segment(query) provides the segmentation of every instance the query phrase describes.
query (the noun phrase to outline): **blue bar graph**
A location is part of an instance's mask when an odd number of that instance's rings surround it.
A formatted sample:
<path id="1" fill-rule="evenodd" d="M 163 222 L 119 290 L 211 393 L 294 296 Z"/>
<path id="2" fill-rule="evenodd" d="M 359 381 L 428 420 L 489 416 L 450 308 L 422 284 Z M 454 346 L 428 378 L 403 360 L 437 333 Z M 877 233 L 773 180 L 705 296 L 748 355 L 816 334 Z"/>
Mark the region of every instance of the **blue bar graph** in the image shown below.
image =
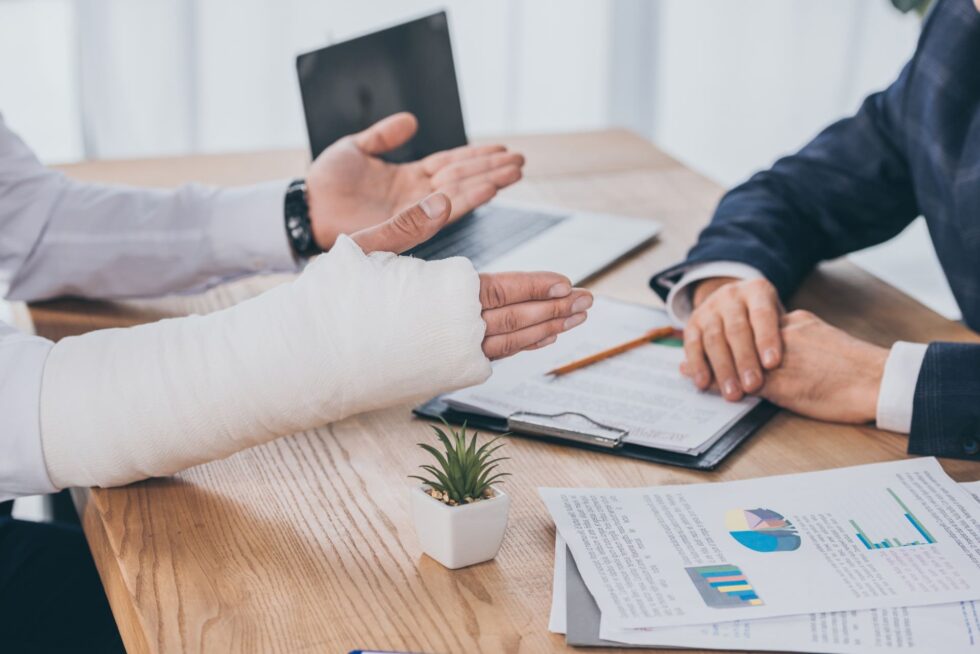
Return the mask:
<path id="1" fill-rule="evenodd" d="M 873 541 L 855 520 L 848 520 L 855 530 L 855 535 L 865 548 L 869 550 L 876 549 L 885 549 L 937 543 L 935 539 L 931 534 L 892 489 L 888 488 L 887 491 L 904 512 L 904 516 L 922 538 L 908 542 L 903 542 L 896 537 L 886 538 L 880 541 Z"/>

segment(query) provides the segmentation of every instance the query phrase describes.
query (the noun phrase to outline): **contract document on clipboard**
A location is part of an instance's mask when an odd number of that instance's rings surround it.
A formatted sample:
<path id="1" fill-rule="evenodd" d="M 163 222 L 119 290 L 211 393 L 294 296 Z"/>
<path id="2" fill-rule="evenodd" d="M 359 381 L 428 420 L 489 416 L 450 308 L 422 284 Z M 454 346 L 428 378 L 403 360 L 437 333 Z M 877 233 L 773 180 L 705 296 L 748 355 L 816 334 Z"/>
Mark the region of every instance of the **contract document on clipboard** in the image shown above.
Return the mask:
<path id="1" fill-rule="evenodd" d="M 441 399 L 455 411 L 507 420 L 515 431 L 532 424 L 538 432 L 569 437 L 570 433 L 615 444 L 624 443 L 696 456 L 709 448 L 760 402 L 757 398 L 746 398 L 739 402 L 727 402 L 716 391 L 701 392 L 679 372 L 684 350 L 675 344 L 651 343 L 560 377 L 546 375 L 548 370 L 632 339 L 650 329 L 670 323 L 663 311 L 598 296 L 585 324 L 559 337 L 557 344 L 535 351 L 525 352 L 494 364 L 492 377 L 483 384 L 448 394 Z"/>

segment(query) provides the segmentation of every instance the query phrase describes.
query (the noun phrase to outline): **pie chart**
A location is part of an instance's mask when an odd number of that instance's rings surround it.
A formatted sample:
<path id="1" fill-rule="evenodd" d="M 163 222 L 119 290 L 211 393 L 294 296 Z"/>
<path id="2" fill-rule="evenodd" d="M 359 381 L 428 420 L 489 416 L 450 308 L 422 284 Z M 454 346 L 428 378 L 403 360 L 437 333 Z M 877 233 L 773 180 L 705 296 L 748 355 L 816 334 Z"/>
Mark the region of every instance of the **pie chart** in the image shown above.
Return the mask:
<path id="1" fill-rule="evenodd" d="M 783 515 L 769 509 L 758 508 L 756 509 L 733 509 L 726 512 L 725 519 L 726 527 L 733 538 L 742 545 L 754 551 L 766 553 L 798 550 L 801 544 L 801 539 L 795 527 Z"/>

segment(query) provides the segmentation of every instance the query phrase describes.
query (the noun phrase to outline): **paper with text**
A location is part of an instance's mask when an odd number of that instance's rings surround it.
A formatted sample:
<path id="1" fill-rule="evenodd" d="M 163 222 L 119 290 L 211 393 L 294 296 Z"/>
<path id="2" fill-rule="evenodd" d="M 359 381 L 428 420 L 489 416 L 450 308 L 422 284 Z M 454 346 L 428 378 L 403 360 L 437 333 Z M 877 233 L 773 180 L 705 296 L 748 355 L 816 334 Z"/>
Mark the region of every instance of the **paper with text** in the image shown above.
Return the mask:
<path id="1" fill-rule="evenodd" d="M 604 298 L 597 298 L 588 321 L 579 328 L 561 336 L 555 345 L 540 350 L 523 353 L 495 364 L 493 376 L 484 384 L 448 394 L 444 400 L 455 409 L 505 418 L 524 411 L 548 416 L 570 411 L 583 414 L 595 422 L 628 431 L 626 442 L 695 455 L 703 452 L 759 402 L 756 398 L 748 398 L 736 403 L 727 402 L 715 392 L 701 393 L 677 370 L 684 357 L 682 348 L 653 344 L 644 346 L 557 378 L 545 375 L 548 370 L 629 340 L 649 329 L 668 323 L 664 312 Z"/>
<path id="2" fill-rule="evenodd" d="M 539 490 L 599 606 L 606 630 L 700 624 L 810 613 L 896 608 L 980 599 L 980 505 L 948 477 L 935 459 L 930 458 L 723 483 L 628 489 L 543 489 Z"/>

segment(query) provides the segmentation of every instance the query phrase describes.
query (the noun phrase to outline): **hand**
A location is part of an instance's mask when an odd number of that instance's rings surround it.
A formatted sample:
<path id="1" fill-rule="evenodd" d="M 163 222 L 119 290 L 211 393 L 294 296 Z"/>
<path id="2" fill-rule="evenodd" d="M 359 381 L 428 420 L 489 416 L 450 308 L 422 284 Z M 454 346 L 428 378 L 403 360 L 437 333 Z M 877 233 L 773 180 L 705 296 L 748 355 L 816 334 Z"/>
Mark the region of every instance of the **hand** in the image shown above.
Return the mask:
<path id="1" fill-rule="evenodd" d="M 551 272 L 510 272 L 480 275 L 480 298 L 483 309 L 482 316 L 487 327 L 483 343 L 484 354 L 491 360 L 508 357 L 520 351 L 537 349 L 554 343 L 558 335 L 583 323 L 587 317 L 586 311 L 592 306 L 593 298 L 590 292 L 584 289 L 573 289 L 567 277 Z"/>
<path id="2" fill-rule="evenodd" d="M 875 420 L 880 385 L 888 355 L 888 350 L 855 338 L 823 321 L 807 311 L 795 311 L 783 316 L 781 333 L 784 349 L 781 366 L 766 373 L 764 385 L 758 394 L 780 406 L 806 416 L 823 420 L 852 423 L 867 423 Z"/>
<path id="3" fill-rule="evenodd" d="M 591 293 L 583 289 L 573 289 L 567 277 L 551 272 L 512 272 L 480 275 L 480 300 L 483 308 L 482 317 L 487 326 L 483 343 L 484 354 L 490 359 L 504 358 L 523 350 L 535 349 L 554 343 L 558 334 L 583 323 L 593 302 Z M 360 231 L 352 235 L 352 239 L 365 251 L 402 252 L 431 237 L 451 218 L 451 203 L 445 195 L 436 193 L 381 224 Z"/>
<path id="4" fill-rule="evenodd" d="M 782 360 L 783 346 L 780 335 L 780 317 L 782 309 L 776 290 L 766 279 L 741 280 L 730 278 L 713 278 L 702 282 L 694 289 L 693 302 L 695 308 L 684 330 L 685 369 L 699 389 L 706 390 L 715 382 L 725 398 L 732 401 L 740 400 L 744 394 L 758 392 L 764 384 L 763 370 L 770 371 L 778 367 Z"/>
<path id="5" fill-rule="evenodd" d="M 454 206 L 452 218 L 456 218 L 487 202 L 501 189 L 519 181 L 524 160 L 522 155 L 509 152 L 501 145 L 473 145 L 436 153 L 417 162 L 394 164 L 383 161 L 377 155 L 393 150 L 407 142 L 417 131 L 417 120 L 409 113 L 399 113 L 381 120 L 362 132 L 341 139 L 322 152 L 311 165 L 307 180 L 307 197 L 314 236 L 320 248 L 330 249 L 339 234 L 350 234 L 379 223 L 434 191 L 440 191 L 450 197 Z"/>

